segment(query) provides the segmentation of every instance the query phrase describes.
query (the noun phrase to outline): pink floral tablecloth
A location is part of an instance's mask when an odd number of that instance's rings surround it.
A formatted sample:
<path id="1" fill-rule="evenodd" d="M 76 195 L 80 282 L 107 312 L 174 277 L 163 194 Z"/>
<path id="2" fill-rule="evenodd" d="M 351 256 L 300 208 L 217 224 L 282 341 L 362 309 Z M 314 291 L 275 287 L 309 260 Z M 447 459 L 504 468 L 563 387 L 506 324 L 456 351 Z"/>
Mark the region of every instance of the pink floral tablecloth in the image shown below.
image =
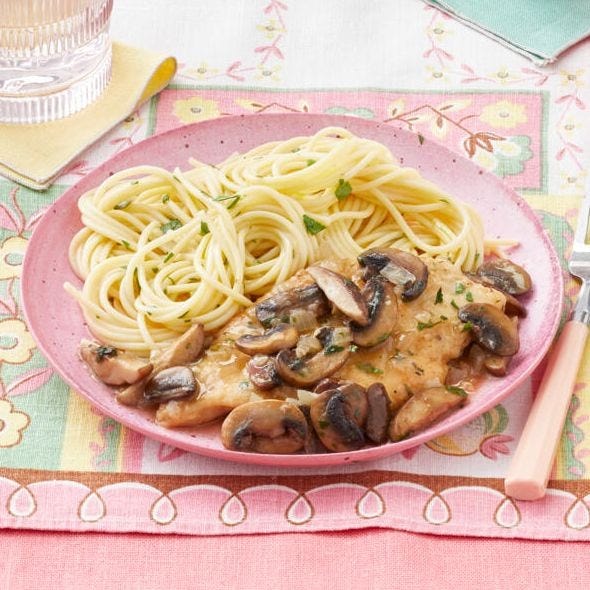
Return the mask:
<path id="1" fill-rule="evenodd" d="M 527 414 L 538 374 L 501 404 L 458 431 L 387 459 L 345 467 L 293 469 L 242 466 L 194 455 L 144 438 L 99 413 L 61 381 L 38 351 L 22 316 L 19 291 L 22 258 L 32 231 L 43 212 L 66 189 L 101 162 L 146 137 L 191 122 L 238 113 L 281 112 L 313 112 L 345 114 L 389 123 L 445 145 L 498 175 L 523 195 L 536 211 L 558 250 L 564 269 L 588 169 L 590 144 L 587 118 L 590 44 L 581 44 L 553 66 L 541 69 L 418 1 L 380 2 L 360 8 L 355 3 L 270 1 L 243 3 L 239 31 L 226 5 L 211 7 L 212 15 L 202 14 L 200 54 L 191 54 L 172 85 L 83 154 L 47 192 L 36 193 L 7 181 L 0 181 L 0 528 L 165 533 L 212 535 L 339 530 L 377 527 L 438 534 L 580 540 L 590 540 L 590 348 L 580 371 L 547 497 L 536 503 L 517 502 L 504 495 L 502 481 Z M 578 285 L 565 274 L 568 309 Z M 216 19 L 216 29 L 208 30 L 206 19 Z M 130 24 L 130 41 L 141 34 Z M 222 48 L 218 36 L 233 41 Z M 148 26 L 144 39 L 154 43 Z"/>

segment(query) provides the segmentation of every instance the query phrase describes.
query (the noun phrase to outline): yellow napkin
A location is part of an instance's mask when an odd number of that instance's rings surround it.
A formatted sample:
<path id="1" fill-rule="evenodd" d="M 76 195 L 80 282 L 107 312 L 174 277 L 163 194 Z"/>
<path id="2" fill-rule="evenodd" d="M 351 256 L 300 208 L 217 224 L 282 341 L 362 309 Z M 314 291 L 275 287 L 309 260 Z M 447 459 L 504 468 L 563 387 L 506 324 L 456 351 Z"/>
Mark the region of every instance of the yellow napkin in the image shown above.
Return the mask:
<path id="1" fill-rule="evenodd" d="M 61 171 L 81 152 L 134 111 L 140 104 L 163 89 L 176 73 L 176 59 L 114 42 L 113 47 L 112 79 L 101 97 L 82 111 L 70 117 L 47 123 L 31 125 L 0 124 L 0 174 L 30 188 L 41 190 L 47 188 Z"/>

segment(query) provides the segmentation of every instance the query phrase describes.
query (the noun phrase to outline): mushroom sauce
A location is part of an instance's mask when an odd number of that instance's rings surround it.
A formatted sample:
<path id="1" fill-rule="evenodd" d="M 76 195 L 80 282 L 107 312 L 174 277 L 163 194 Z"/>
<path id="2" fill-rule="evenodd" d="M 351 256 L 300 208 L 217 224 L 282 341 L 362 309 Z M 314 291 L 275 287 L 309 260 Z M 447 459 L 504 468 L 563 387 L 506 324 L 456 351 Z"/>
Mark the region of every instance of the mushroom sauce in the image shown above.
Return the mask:
<path id="1" fill-rule="evenodd" d="M 300 272 L 234 318 L 208 342 L 204 342 L 202 329 L 195 325 L 176 345 L 139 371 L 136 381 L 123 386 L 116 395 L 122 403 L 156 408 L 156 423 L 169 428 L 197 425 L 224 417 L 220 436 L 225 447 L 235 450 L 266 453 L 327 452 L 347 451 L 406 438 L 426 428 L 466 402 L 484 373 L 501 376 L 508 370 L 509 359 L 518 351 L 518 317 L 527 313 L 518 298 L 532 287 L 527 271 L 504 259 L 493 259 L 482 264 L 476 275 L 466 275 L 446 260 L 413 255 L 393 249 L 375 249 L 361 254 L 357 260 L 325 261 Z M 100 355 L 87 343 L 82 346 L 83 358 L 106 383 L 104 362 L 115 361 L 118 355 Z"/>

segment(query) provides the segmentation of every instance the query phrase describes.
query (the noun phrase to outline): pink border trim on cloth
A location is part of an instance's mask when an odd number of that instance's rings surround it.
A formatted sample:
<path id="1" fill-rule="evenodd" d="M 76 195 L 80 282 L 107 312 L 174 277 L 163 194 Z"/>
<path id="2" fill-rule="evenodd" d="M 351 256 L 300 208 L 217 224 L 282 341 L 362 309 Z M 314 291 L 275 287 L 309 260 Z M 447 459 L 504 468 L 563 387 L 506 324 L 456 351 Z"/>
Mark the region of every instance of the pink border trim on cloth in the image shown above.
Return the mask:
<path id="1" fill-rule="evenodd" d="M 131 481 L 105 485 L 94 490 L 79 482 L 68 480 L 40 481 L 24 486 L 11 479 L 0 477 L 0 516 L 6 528 L 58 530 L 80 532 L 87 531 L 126 532 L 140 529 L 144 532 L 213 535 L 360 529 L 368 527 L 389 528 L 444 535 L 469 535 L 490 537 L 575 540 L 590 541 L 590 494 L 580 499 L 566 491 L 550 489 L 543 500 L 535 502 L 518 502 L 493 489 L 478 485 L 450 487 L 438 493 L 421 484 L 399 481 L 385 482 L 369 488 L 359 484 L 335 483 L 315 487 L 303 494 L 286 485 L 256 485 L 247 487 L 236 493 L 222 486 L 206 484 L 184 486 L 165 493 L 150 485 Z M 544 525 L 541 529 L 536 523 L 542 513 Z M 334 511 L 340 512 L 340 520 L 334 520 Z M 134 499 L 133 505 L 128 502 L 130 493 Z"/>

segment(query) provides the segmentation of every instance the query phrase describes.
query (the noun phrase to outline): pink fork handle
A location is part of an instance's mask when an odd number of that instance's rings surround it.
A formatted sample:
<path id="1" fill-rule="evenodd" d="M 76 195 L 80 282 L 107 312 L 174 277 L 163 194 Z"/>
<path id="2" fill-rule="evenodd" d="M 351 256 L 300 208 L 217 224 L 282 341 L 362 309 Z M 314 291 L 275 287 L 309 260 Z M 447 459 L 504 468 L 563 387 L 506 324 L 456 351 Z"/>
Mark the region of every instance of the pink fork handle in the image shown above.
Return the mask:
<path id="1" fill-rule="evenodd" d="M 572 394 L 588 333 L 588 325 L 577 321 L 568 321 L 549 356 L 548 364 L 505 480 L 505 490 L 507 495 L 520 500 L 535 500 L 544 496 Z"/>

